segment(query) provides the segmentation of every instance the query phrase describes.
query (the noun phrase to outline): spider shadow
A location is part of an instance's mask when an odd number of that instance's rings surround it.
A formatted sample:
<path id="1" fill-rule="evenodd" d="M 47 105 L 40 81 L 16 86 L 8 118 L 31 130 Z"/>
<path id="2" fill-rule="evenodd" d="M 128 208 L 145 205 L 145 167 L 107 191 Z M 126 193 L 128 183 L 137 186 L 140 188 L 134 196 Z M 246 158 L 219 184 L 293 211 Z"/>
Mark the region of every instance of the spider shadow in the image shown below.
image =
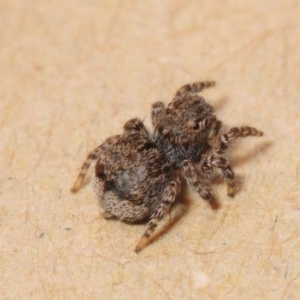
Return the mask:
<path id="1" fill-rule="evenodd" d="M 215 111 L 218 112 L 222 111 L 223 107 L 225 107 L 229 100 L 229 97 L 224 95 L 225 96 L 223 96 L 216 98 L 215 103 L 213 105 Z"/>
<path id="2" fill-rule="evenodd" d="M 229 157 L 233 167 L 240 166 L 254 158 L 259 154 L 262 153 L 266 152 L 274 143 L 274 142 L 270 140 L 268 141 L 261 142 L 261 144 L 252 149 L 246 153 L 243 153 L 245 154 L 239 156 L 235 156 L 233 159 L 231 154 Z"/>

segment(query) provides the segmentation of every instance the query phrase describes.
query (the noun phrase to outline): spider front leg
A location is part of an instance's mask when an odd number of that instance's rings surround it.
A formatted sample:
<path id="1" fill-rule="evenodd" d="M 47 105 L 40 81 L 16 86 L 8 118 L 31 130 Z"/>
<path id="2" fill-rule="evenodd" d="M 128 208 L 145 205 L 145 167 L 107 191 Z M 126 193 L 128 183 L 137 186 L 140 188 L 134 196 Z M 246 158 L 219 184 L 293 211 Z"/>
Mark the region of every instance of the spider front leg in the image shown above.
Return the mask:
<path id="1" fill-rule="evenodd" d="M 235 181 L 235 175 L 233 170 L 227 158 L 226 158 L 222 156 L 214 155 L 213 155 L 209 157 L 209 159 L 208 164 L 221 170 L 222 173 L 224 177 L 225 181 L 227 185 L 227 195 L 231 197 L 235 196 L 234 195 Z"/>
<path id="2" fill-rule="evenodd" d="M 136 247 L 135 252 L 140 252 L 146 245 L 149 240 L 153 234 L 158 224 L 164 216 L 170 209 L 172 204 L 175 200 L 180 187 L 180 183 L 178 180 L 171 181 L 164 191 L 161 202 L 158 206 L 156 210 L 152 215 L 145 232 Z"/>
<path id="3" fill-rule="evenodd" d="M 235 127 L 231 128 L 228 132 L 223 134 L 219 137 L 218 142 L 216 146 L 216 153 L 221 154 L 225 153 L 228 148 L 229 144 L 239 138 L 241 138 L 249 136 L 256 136 L 258 137 L 263 135 L 263 132 L 258 130 L 255 128 L 247 126 L 244 126 L 240 127 Z"/>
<path id="4" fill-rule="evenodd" d="M 182 170 L 185 177 L 190 185 L 194 187 L 194 188 L 198 193 L 204 200 L 211 201 L 213 200 L 213 196 L 207 187 L 200 182 L 195 168 L 191 161 L 187 160 L 184 160 L 181 165 Z"/>
<path id="5" fill-rule="evenodd" d="M 203 90 L 203 89 L 208 88 L 215 86 L 215 81 L 205 81 L 201 82 L 195 82 L 191 84 L 187 84 L 178 89 L 175 95 L 175 99 L 177 97 L 179 97 L 187 93 L 198 93 Z"/>
<path id="6" fill-rule="evenodd" d="M 218 135 L 222 125 L 222 122 L 219 120 L 217 120 L 212 124 L 209 135 L 208 136 L 208 140 L 213 140 Z"/>
<path id="7" fill-rule="evenodd" d="M 224 178 L 227 185 L 227 192 L 228 196 L 234 196 L 235 179 L 235 175 L 233 170 L 230 164 L 228 159 L 224 157 L 214 153 L 212 147 L 208 147 L 207 151 L 203 154 L 201 161 L 197 166 L 197 171 L 199 172 L 200 176 L 206 178 L 211 179 L 216 176 L 215 169 L 215 168 L 219 168 L 222 173 Z"/>

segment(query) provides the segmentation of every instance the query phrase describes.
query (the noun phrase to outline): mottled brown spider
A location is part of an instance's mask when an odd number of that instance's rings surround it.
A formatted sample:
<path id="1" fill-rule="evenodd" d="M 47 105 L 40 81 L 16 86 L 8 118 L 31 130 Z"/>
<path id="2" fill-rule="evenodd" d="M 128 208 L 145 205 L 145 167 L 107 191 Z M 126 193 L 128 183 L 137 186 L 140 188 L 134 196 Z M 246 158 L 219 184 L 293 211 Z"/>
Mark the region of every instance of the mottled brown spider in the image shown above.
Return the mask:
<path id="1" fill-rule="evenodd" d="M 71 192 L 77 192 L 82 186 L 89 169 L 93 171 L 93 186 L 102 208 L 104 218 L 117 218 L 125 222 L 132 223 L 145 219 L 149 219 L 148 226 L 135 249 L 136 253 L 143 249 L 152 235 L 159 222 L 170 209 L 179 191 L 183 179 L 198 192 L 203 199 L 209 201 L 214 200 L 207 183 L 215 176 L 217 170 L 221 171 L 227 186 L 227 195 L 234 196 L 235 176 L 229 161 L 224 155 L 230 143 L 241 137 L 254 136 L 260 136 L 264 133 L 252 127 L 244 126 L 231 128 L 227 133 L 219 134 L 221 123 L 214 114 L 213 107 L 202 98 L 196 94 L 204 89 L 216 85 L 211 81 L 184 85 L 178 90 L 173 99 L 166 108 L 162 102 L 155 102 L 152 107 L 152 117 L 153 131 L 149 131 L 140 119 L 136 118 L 130 120 L 125 124 L 123 133 L 109 138 L 101 145 L 89 154 Z"/>

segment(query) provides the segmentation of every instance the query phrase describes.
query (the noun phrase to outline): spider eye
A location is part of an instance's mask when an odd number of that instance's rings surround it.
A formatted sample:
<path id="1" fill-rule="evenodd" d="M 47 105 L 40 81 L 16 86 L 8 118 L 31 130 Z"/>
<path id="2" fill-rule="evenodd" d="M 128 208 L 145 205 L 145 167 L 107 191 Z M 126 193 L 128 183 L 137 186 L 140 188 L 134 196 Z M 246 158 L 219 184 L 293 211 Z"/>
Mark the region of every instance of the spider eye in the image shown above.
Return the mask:
<path id="1" fill-rule="evenodd" d="M 200 127 L 199 123 L 194 123 L 192 129 L 195 130 L 195 131 L 200 129 Z"/>

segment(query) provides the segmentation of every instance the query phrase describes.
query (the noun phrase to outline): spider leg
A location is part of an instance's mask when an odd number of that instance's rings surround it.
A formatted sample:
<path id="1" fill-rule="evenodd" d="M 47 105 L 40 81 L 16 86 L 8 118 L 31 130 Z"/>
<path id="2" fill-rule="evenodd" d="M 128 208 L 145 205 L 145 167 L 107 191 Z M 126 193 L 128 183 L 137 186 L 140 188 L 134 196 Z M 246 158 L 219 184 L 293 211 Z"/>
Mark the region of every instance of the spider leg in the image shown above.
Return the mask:
<path id="1" fill-rule="evenodd" d="M 204 184 L 200 182 L 195 168 L 193 164 L 188 160 L 184 160 L 181 165 L 183 172 L 184 175 L 190 185 L 194 187 L 194 188 L 203 199 L 209 201 L 213 200 L 213 196 L 209 190 Z"/>
<path id="2" fill-rule="evenodd" d="M 99 158 L 100 156 L 102 145 L 98 147 L 88 155 L 86 159 L 81 168 L 81 170 L 78 176 L 76 181 L 71 190 L 72 193 L 74 193 L 78 191 L 83 185 L 84 180 L 92 164 L 94 165 Z"/>
<path id="3" fill-rule="evenodd" d="M 161 202 L 158 206 L 154 213 L 153 213 L 149 222 L 146 230 L 135 249 L 135 252 L 140 252 L 146 245 L 149 240 L 153 234 L 158 224 L 164 216 L 170 209 L 172 204 L 175 200 L 179 189 L 180 183 L 180 182 L 176 180 L 173 181 L 171 181 L 164 191 Z"/>
<path id="4" fill-rule="evenodd" d="M 262 136 L 263 132 L 258 130 L 255 128 L 247 126 L 244 126 L 240 127 L 235 127 L 231 128 L 228 132 L 221 135 L 218 140 L 216 147 L 216 153 L 221 154 L 225 153 L 229 146 L 229 143 L 231 143 L 237 139 L 239 138 L 243 138 L 249 136 Z"/>
<path id="5" fill-rule="evenodd" d="M 222 125 L 222 122 L 220 120 L 216 120 L 213 124 L 211 128 L 210 132 L 208 136 L 208 140 L 212 140 L 218 135 Z"/>
<path id="6" fill-rule="evenodd" d="M 139 132 L 142 133 L 146 133 L 147 135 L 147 130 L 143 122 L 138 118 L 133 118 L 126 122 L 123 127 L 124 129 L 124 133 L 135 133 Z"/>
<path id="7" fill-rule="evenodd" d="M 157 101 L 159 102 L 155 102 L 152 106 L 151 111 L 151 116 L 152 124 L 155 125 L 157 121 L 159 115 L 165 110 L 165 106 L 163 102 Z"/>
<path id="8" fill-rule="evenodd" d="M 230 164 L 228 159 L 222 156 L 216 155 L 211 155 L 208 159 L 208 165 L 210 165 L 219 169 L 220 169 L 224 177 L 225 181 L 227 185 L 227 195 L 233 197 L 234 195 L 235 179 L 235 175 L 233 170 Z"/>
<path id="9" fill-rule="evenodd" d="M 200 82 L 196 82 L 189 84 L 187 84 L 178 89 L 175 95 L 175 99 L 177 97 L 179 97 L 187 93 L 198 93 L 203 90 L 203 89 L 208 88 L 215 86 L 215 81 L 204 81 Z"/>
<path id="10" fill-rule="evenodd" d="M 96 161 L 100 158 L 102 151 L 106 148 L 108 148 L 113 145 L 116 140 L 120 136 L 116 136 L 109 139 L 103 144 L 98 147 L 88 155 L 86 159 L 81 168 L 81 170 L 73 187 L 70 191 L 74 193 L 76 192 L 82 187 L 87 174 L 92 165 L 95 165 Z M 135 119 L 131 119 L 124 124 L 124 133 L 127 134 L 134 133 L 138 133 L 138 132 L 147 134 L 147 130 L 145 126 L 141 120 L 137 118 L 133 118 Z"/>

